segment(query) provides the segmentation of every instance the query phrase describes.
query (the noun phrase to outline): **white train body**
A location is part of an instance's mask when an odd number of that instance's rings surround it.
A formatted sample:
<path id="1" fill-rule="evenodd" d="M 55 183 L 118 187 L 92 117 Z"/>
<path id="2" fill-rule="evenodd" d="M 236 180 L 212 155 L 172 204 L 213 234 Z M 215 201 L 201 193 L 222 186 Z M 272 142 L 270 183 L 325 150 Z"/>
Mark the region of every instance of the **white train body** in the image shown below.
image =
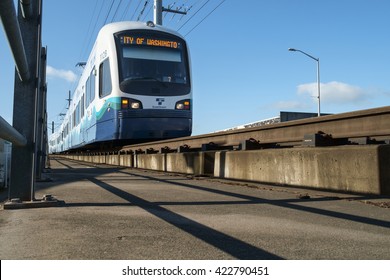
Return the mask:
<path id="1" fill-rule="evenodd" d="M 83 149 L 105 145 L 120 145 L 138 142 L 188 136 L 192 133 L 192 96 L 191 71 L 189 51 L 185 41 L 177 32 L 150 23 L 130 22 L 120 22 L 106 25 L 101 29 L 72 98 L 71 104 L 59 129 L 50 136 L 49 143 L 49 153 L 57 153 L 75 149 Z"/>

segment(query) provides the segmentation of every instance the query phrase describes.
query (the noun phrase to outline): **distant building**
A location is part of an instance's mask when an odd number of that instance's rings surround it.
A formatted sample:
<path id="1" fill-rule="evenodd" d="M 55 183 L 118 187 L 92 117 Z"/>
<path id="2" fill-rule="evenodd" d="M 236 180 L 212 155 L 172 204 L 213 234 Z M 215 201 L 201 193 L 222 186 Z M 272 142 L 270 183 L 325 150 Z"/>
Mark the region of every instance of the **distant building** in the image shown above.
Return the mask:
<path id="1" fill-rule="evenodd" d="M 279 116 L 250 123 L 245 124 L 230 128 L 219 131 L 219 132 L 226 131 L 234 131 L 234 130 L 250 128 L 256 127 L 284 122 L 302 119 L 316 117 L 319 115 L 316 113 L 295 112 L 291 112 L 281 111 Z M 321 114 L 321 116 L 330 115 L 328 114 Z"/>

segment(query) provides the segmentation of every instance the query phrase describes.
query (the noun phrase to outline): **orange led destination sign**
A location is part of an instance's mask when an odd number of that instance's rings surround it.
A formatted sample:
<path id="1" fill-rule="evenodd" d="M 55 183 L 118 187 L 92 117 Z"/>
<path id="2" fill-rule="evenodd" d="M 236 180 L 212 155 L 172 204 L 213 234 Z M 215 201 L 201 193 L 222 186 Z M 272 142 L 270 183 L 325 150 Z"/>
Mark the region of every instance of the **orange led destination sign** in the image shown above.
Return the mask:
<path id="1" fill-rule="evenodd" d="M 158 39 L 153 39 L 142 37 L 122 36 L 120 39 L 122 44 L 131 45 L 145 45 L 163 47 L 171 48 L 175 48 L 176 49 L 180 47 L 180 43 L 174 41 Z"/>

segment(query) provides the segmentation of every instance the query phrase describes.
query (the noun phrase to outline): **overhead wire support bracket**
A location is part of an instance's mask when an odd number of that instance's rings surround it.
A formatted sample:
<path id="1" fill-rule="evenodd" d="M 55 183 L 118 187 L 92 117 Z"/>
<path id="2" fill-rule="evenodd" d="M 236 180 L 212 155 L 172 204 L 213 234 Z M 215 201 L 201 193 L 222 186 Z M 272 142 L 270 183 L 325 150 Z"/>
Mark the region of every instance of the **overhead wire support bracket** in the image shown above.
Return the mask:
<path id="1" fill-rule="evenodd" d="M 174 10 L 167 8 L 162 7 L 162 12 L 168 12 L 178 14 L 186 15 L 187 13 L 187 11 L 186 10 L 182 11 L 177 9 L 175 10 Z"/>
<path id="2" fill-rule="evenodd" d="M 178 9 L 164 8 L 162 5 L 162 0 L 154 0 L 154 23 L 157 25 L 162 25 L 162 12 L 168 12 L 172 13 L 185 15 L 187 14 L 187 10 L 182 11 Z"/>

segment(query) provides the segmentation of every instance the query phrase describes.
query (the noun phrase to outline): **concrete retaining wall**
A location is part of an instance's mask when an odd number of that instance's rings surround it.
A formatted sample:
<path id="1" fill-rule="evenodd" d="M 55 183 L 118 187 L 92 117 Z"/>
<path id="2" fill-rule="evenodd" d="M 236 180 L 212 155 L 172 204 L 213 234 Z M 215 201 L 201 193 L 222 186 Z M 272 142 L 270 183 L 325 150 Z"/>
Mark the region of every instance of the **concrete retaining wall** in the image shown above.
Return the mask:
<path id="1" fill-rule="evenodd" d="M 214 175 L 214 164 L 215 152 L 192 152 L 190 153 L 178 153 L 156 154 L 117 154 L 82 155 L 61 155 L 64 157 L 75 160 L 89 162 L 99 164 L 106 164 L 120 166 L 130 167 L 177 173 L 200 175 Z"/>
<path id="2" fill-rule="evenodd" d="M 298 148 L 232 152 L 216 152 L 214 177 L 263 182 L 282 185 L 302 186 L 307 187 L 351 192 L 381 194 L 390 194 L 390 145 L 381 146 L 353 146 L 310 148 Z"/>
<path id="3" fill-rule="evenodd" d="M 139 168 L 170 172 L 199 175 L 205 175 L 203 174 L 213 175 L 214 171 L 214 158 L 215 152 L 193 152 L 191 153 L 178 153 L 156 154 L 142 154 L 134 155 L 134 167 Z"/>
<path id="4" fill-rule="evenodd" d="M 115 154 L 84 156 L 66 156 L 69 158 L 91 162 L 155 170 L 160 171 L 199 175 L 211 175 L 215 177 L 269 183 L 280 185 L 301 186 L 320 189 L 324 189 L 359 193 L 376 194 L 390 194 L 390 145 L 368 145 L 366 146 L 339 146 L 335 147 L 270 149 L 249 151 L 194 152 L 184 153 L 152 154 Z"/>

